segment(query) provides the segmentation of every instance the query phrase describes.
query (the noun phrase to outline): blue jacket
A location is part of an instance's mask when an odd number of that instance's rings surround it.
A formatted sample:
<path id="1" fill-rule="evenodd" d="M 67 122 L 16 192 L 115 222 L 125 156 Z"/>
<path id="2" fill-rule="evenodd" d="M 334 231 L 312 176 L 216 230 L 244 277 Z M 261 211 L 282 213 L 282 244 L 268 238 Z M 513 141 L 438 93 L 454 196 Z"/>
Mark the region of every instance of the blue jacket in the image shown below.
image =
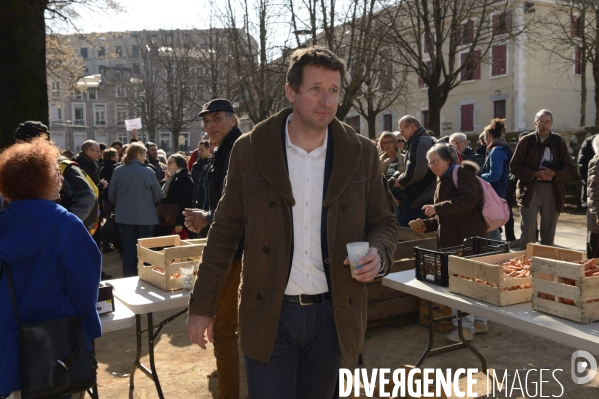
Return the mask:
<path id="1" fill-rule="evenodd" d="M 509 178 L 509 165 L 512 153 L 508 146 L 503 139 L 494 141 L 493 146 L 483 166 L 482 171 L 481 178 L 491 184 L 498 196 L 505 199 Z"/>
<path id="2" fill-rule="evenodd" d="M 0 260 L 9 264 L 16 303 L 21 323 L 26 323 L 76 315 L 81 315 L 88 340 L 101 336 L 101 325 L 96 308 L 101 269 L 101 255 L 97 246 L 80 220 L 60 206 L 49 200 L 33 199 L 10 202 L 7 210 L 0 212 Z M 0 397 L 20 388 L 17 325 L 8 288 L 5 272 L 0 281 Z"/>
<path id="3" fill-rule="evenodd" d="M 109 199 L 115 206 L 115 221 L 118 223 L 134 225 L 158 225 L 159 222 L 155 204 L 159 204 L 162 198 L 161 188 L 153 171 L 136 159 L 133 159 L 129 165 L 124 164 L 118 167 L 114 170 L 112 178 L 108 188 L 109 194 Z"/>

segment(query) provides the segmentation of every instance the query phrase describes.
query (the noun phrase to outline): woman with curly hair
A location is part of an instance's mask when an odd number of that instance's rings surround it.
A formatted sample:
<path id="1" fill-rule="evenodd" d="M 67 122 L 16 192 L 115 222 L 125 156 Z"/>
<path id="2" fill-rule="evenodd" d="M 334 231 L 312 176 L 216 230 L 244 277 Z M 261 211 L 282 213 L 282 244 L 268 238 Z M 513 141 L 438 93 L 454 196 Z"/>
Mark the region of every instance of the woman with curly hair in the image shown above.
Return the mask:
<path id="1" fill-rule="evenodd" d="M 61 189 L 62 177 L 56 161 L 59 155 L 59 149 L 45 138 L 37 138 L 30 142 L 22 142 L 5 149 L 0 155 L 0 191 L 9 203 L 5 211 L 0 212 L 0 260 L 9 267 L 15 298 L 21 323 L 29 323 L 76 315 L 81 317 L 88 344 L 91 351 L 90 340 L 101 336 L 101 326 L 96 306 L 101 269 L 101 256 L 97 246 L 80 219 L 55 202 Z M 20 380 L 18 345 L 18 329 L 6 278 L 0 278 L 0 372 L 0 396 L 6 396 L 21 389 Z"/>

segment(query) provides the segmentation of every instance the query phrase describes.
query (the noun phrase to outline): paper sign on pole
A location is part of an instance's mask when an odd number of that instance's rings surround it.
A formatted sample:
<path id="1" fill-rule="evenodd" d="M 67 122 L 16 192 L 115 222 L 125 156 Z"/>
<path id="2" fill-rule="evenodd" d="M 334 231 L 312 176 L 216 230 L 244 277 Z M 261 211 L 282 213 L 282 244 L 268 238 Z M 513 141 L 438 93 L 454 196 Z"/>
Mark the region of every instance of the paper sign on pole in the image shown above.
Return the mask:
<path id="1" fill-rule="evenodd" d="M 136 129 L 138 130 L 142 128 L 142 125 L 141 118 L 137 118 L 133 119 L 125 120 L 126 131 L 133 131 L 131 130 Z"/>

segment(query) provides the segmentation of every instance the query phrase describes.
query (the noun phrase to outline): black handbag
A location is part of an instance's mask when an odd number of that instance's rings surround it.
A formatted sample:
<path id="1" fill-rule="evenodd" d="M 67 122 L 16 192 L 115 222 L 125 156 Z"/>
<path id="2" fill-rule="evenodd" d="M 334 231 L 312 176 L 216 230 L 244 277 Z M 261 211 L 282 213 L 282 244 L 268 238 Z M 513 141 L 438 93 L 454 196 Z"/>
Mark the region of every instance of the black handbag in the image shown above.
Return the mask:
<path id="1" fill-rule="evenodd" d="M 21 377 L 21 395 L 23 399 L 33 399 L 54 398 L 71 395 L 88 389 L 95 385 L 96 375 L 94 367 L 97 363 L 88 350 L 81 316 L 66 317 L 31 323 L 21 324 L 19 318 L 13 292 L 12 282 L 8 265 L 3 261 L 2 269 L 6 270 L 8 285 L 18 326 L 18 341 Z M 0 269 L 0 279 L 2 274 Z"/>

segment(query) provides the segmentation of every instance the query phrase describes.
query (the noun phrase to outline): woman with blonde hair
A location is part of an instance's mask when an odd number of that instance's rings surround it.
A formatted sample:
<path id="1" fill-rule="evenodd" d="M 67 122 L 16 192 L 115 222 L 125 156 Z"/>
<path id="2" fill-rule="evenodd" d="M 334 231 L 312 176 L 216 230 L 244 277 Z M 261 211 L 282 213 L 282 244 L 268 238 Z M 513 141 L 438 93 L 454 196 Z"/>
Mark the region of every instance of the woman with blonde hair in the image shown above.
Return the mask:
<path id="1" fill-rule="evenodd" d="M 129 144 L 126 154 L 123 159 L 123 164 L 115 169 L 109 187 L 109 199 L 115 206 L 114 216 L 122 240 L 123 262 L 123 277 L 137 276 L 137 258 L 136 245 L 139 238 L 153 237 L 155 227 L 158 223 L 158 214 L 156 210 L 156 205 L 162 198 L 161 189 L 154 172 L 144 165 L 147 149 L 141 142 L 134 142 Z"/>
<path id="2" fill-rule="evenodd" d="M 404 155 L 400 152 L 398 140 L 395 134 L 385 130 L 379 137 L 378 145 L 382 152 L 380 159 L 382 172 L 388 181 L 393 176 L 396 171 L 400 171 L 400 173 L 404 171 Z"/>

